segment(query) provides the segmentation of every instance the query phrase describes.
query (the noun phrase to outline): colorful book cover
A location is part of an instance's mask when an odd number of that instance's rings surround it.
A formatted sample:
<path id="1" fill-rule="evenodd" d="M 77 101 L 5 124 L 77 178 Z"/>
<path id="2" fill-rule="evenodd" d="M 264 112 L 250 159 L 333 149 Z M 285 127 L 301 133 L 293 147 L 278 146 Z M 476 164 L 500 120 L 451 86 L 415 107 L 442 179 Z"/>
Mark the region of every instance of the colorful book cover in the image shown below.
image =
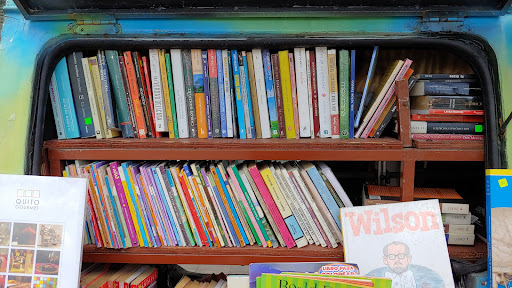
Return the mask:
<path id="1" fill-rule="evenodd" d="M 355 80 L 356 76 L 355 72 L 356 58 L 356 50 L 351 50 L 350 59 L 350 91 L 349 112 L 349 138 L 354 138 L 354 122 L 355 118 L 354 117 L 354 113 L 357 108 L 356 106 L 355 108 Z"/>
<path id="2" fill-rule="evenodd" d="M 277 53 L 271 55 L 272 69 L 274 89 L 277 113 L 277 117 L 279 133 L 279 138 L 286 138 L 285 125 L 285 121 L 283 105 L 282 84 L 280 69 L 279 57 Z"/>
<path id="3" fill-rule="evenodd" d="M 139 205 L 141 208 L 141 217 L 143 217 L 143 224 L 145 227 L 146 236 L 150 245 L 149 247 L 159 247 L 165 244 L 161 237 L 159 225 L 155 216 L 152 205 L 148 189 L 143 185 L 142 181 L 142 177 L 140 174 L 139 165 L 134 165 L 129 167 L 129 170 L 132 176 L 134 193 L 137 198 Z"/>
<path id="4" fill-rule="evenodd" d="M 315 276 L 303 276 L 280 274 L 267 274 L 263 273 L 261 277 L 261 288 L 282 287 L 313 287 L 346 288 L 373 287 L 373 283 L 369 280 L 357 280 L 338 278 L 330 278 Z"/>
<path id="5" fill-rule="evenodd" d="M 208 138 L 213 138 L 212 122 L 211 107 L 211 99 L 212 97 L 210 89 L 210 84 L 208 58 L 208 52 L 206 51 L 202 51 L 202 62 L 204 85 L 205 110 L 207 131 Z M 216 78 L 215 81 L 216 83 Z"/>
<path id="6" fill-rule="evenodd" d="M 342 222 L 344 254 L 347 262 L 357 261 L 361 274 L 366 276 L 391 278 L 393 282 L 393 287 L 454 287 L 455 285 L 452 274 L 438 200 L 417 201 L 373 206 L 346 207 L 341 209 L 340 217 Z M 437 251 L 433 255 L 432 251 Z"/>
<path id="7" fill-rule="evenodd" d="M 327 51 L 328 71 L 329 95 L 330 101 L 330 110 L 331 128 L 332 138 L 339 138 L 340 129 L 339 116 L 339 105 L 337 73 L 336 53 L 336 49 L 330 49 Z"/>
<path id="8" fill-rule="evenodd" d="M 286 51 L 279 51 L 278 55 L 280 76 L 281 81 L 282 101 L 284 115 L 285 129 L 286 138 L 291 139 L 295 138 L 295 132 L 294 113 L 292 96 L 291 85 L 290 72 L 289 53 L 286 49 Z"/>
<path id="9" fill-rule="evenodd" d="M 271 132 L 272 138 L 279 138 L 279 131 L 277 110 L 276 103 L 276 98 L 274 88 L 274 83 L 272 69 L 271 58 L 269 50 L 263 50 L 262 53 L 263 68 L 265 80 L 266 93 L 268 106 L 270 125 Z"/>
<path id="10" fill-rule="evenodd" d="M 240 71 L 240 78 L 242 95 L 242 99 L 246 129 L 247 138 L 254 139 L 256 136 L 252 106 L 251 93 L 249 82 L 248 70 L 247 63 L 247 59 L 245 51 L 238 52 Z"/>
<path id="11" fill-rule="evenodd" d="M 227 69 L 229 75 L 228 77 L 229 81 L 228 81 L 230 93 L 229 92 L 230 98 L 227 100 L 226 105 L 228 119 L 231 119 L 231 126 L 228 125 L 228 137 L 232 135 L 231 137 L 238 139 L 240 138 L 238 126 L 238 118 L 236 102 L 236 96 L 234 82 L 233 69 Z M 228 67 L 232 67 L 232 63 L 231 56 L 227 58 L 228 63 Z M 228 111 L 228 101 L 231 105 Z M 228 116 L 231 115 L 231 118 Z M 230 131 L 232 132 L 230 135 Z M 232 129 L 229 128 L 232 127 Z"/>
<path id="12" fill-rule="evenodd" d="M 340 50 L 339 53 L 339 103 L 340 139 L 349 139 L 349 133 L 350 95 L 350 67 L 349 50 Z"/>
<path id="13" fill-rule="evenodd" d="M 237 50 L 231 50 L 232 68 L 233 77 L 234 85 L 236 96 L 236 111 L 238 118 L 238 128 L 240 139 L 246 139 L 246 128 L 244 114 L 243 101 L 242 97 L 241 77 L 244 76 L 240 74 L 240 69 Z"/>
<path id="14" fill-rule="evenodd" d="M 20 175 L 0 175 L 0 182 L 3 200 L 0 204 L 0 225 L 2 236 L 2 246 L 9 247 L 4 249 L 5 253 L 0 257 L 5 261 L 10 260 L 10 264 L 2 263 L 4 281 L 21 273 L 27 276 L 28 282 L 22 286 L 29 287 L 32 279 L 40 277 L 44 274 L 58 280 L 59 287 L 76 287 L 80 280 L 80 260 L 82 253 L 82 235 L 85 217 L 85 209 L 87 189 L 87 180 L 82 178 L 45 177 Z M 5 269 L 9 265 L 8 273 Z"/>
<path id="15" fill-rule="evenodd" d="M 222 70 L 222 60 L 219 64 L 217 61 L 217 50 L 213 49 L 207 49 L 209 83 L 210 103 L 211 124 L 212 128 L 212 137 L 217 138 L 222 137 L 220 109 L 220 97 L 224 98 L 223 83 L 223 78 L 219 79 L 223 74 L 218 72 Z M 221 54 L 220 49 L 218 54 L 222 55 Z"/>
<path id="16" fill-rule="evenodd" d="M 204 167 L 200 169 L 200 173 L 206 189 L 205 193 L 211 206 L 213 207 L 214 212 L 214 216 L 216 223 L 218 232 L 220 236 L 219 241 L 222 247 L 226 247 L 227 246 L 232 247 L 229 235 L 228 227 L 225 222 L 220 206 L 217 200 L 216 195 L 214 191 L 213 183 L 211 183 L 211 179 L 206 171 Z"/>
<path id="17" fill-rule="evenodd" d="M 177 191 L 190 227 L 194 242 L 199 246 L 203 245 L 199 236 L 198 229 L 195 224 L 195 220 L 192 215 L 190 206 L 189 208 L 187 197 L 185 197 L 185 193 L 188 193 L 188 190 L 184 184 L 183 179 L 181 172 L 181 166 L 174 166 L 169 169 L 175 181 Z"/>
<path id="18" fill-rule="evenodd" d="M 510 220 L 512 216 L 512 199 L 510 195 L 512 180 L 512 170 L 508 169 L 486 169 L 486 180 L 487 230 L 487 245 L 488 249 L 487 260 L 488 265 L 487 270 L 489 283 L 491 284 L 487 287 L 494 288 L 509 287 L 512 282 L 512 259 L 510 256 L 512 251 L 511 238 Z"/>
<path id="19" fill-rule="evenodd" d="M 143 70 L 143 64 L 141 54 L 137 51 L 132 52 L 132 56 L 134 63 L 138 89 L 139 89 L 139 93 L 145 120 L 147 132 L 148 137 L 156 137 L 154 133 L 154 127 L 153 118 L 151 114 L 149 99 L 146 88 Z"/>
<path id="20" fill-rule="evenodd" d="M 228 50 L 222 50 L 223 75 L 224 85 L 226 120 L 227 137 L 232 138 L 234 135 L 234 129 L 236 129 L 236 125 L 234 125 L 234 114 L 236 114 L 235 109 L 233 109 L 234 105 L 233 101 L 234 97 L 233 92 L 233 84 L 230 53 Z M 222 120 L 222 113 L 221 115 L 221 122 Z"/>
<path id="21" fill-rule="evenodd" d="M 191 49 L 192 70 L 193 78 L 193 87 L 195 103 L 197 127 L 198 138 L 208 138 L 207 122 L 206 111 L 205 94 L 205 90 L 202 59 L 202 53 L 200 49 Z"/>
<path id="22" fill-rule="evenodd" d="M 167 76 L 167 81 L 169 93 L 170 101 L 170 105 L 172 121 L 172 128 L 173 129 L 169 128 L 169 133 L 170 133 L 169 137 L 177 139 L 179 138 L 179 133 L 177 117 L 176 109 L 176 105 L 173 79 L 171 62 L 170 55 L 169 53 L 165 53 L 165 60 Z M 171 137 L 171 133 L 173 133 L 173 136 Z"/>
<path id="23" fill-rule="evenodd" d="M 145 123 L 143 111 L 136 77 L 134 63 L 130 51 L 127 51 L 123 53 L 124 55 L 124 62 L 126 69 L 128 84 L 129 89 L 132 102 L 132 108 L 134 112 L 135 123 L 138 135 L 138 138 L 147 138 L 146 131 L 146 123 Z"/>
<path id="24" fill-rule="evenodd" d="M 379 48 L 378 46 L 374 46 L 368 72 L 366 79 L 362 96 L 360 103 L 364 103 L 366 102 L 366 98 L 368 95 L 371 83 L 374 73 L 377 62 L 378 52 L 379 52 Z M 358 128 L 364 105 L 360 105 L 357 111 L 354 122 L 354 127 Z"/>
<path id="25" fill-rule="evenodd" d="M 216 52 L 216 62 L 217 66 L 216 69 L 217 73 L 218 89 L 218 110 L 214 110 L 219 113 L 219 117 L 220 133 L 220 137 L 226 138 L 228 136 L 227 129 L 227 125 L 226 102 L 226 98 L 225 81 L 230 81 L 224 79 L 224 63 L 223 59 L 222 50 L 218 49 Z M 212 109 L 214 109 L 213 106 L 212 104 Z M 214 68 L 209 68 L 212 69 Z"/>
<path id="26" fill-rule="evenodd" d="M 118 234 L 119 242 L 118 241 L 119 248 L 124 248 L 131 247 L 131 243 L 126 240 L 124 232 L 125 232 L 126 224 L 121 222 L 120 213 L 117 208 L 116 201 L 114 191 L 117 191 L 113 185 L 113 181 L 106 175 L 102 175 L 105 186 L 107 188 L 105 192 L 108 196 L 110 204 L 111 210 L 111 215 L 113 216 L 113 220 Z M 109 169 L 103 171 L 109 174 Z"/>
<path id="27" fill-rule="evenodd" d="M 189 138 L 198 138 L 198 132 L 196 108 L 194 80 L 193 76 L 192 57 L 190 48 L 181 50 L 182 56 L 182 68 L 184 83 L 184 92 L 186 104 L 187 111 Z M 202 78 L 202 73 L 200 73 L 200 74 Z"/>
<path id="28" fill-rule="evenodd" d="M 118 125 L 113 102 L 111 89 L 110 82 L 109 72 L 105 55 L 105 51 L 98 51 L 97 58 L 99 68 L 101 85 L 102 90 L 105 118 L 107 129 L 110 129 L 119 131 Z"/>

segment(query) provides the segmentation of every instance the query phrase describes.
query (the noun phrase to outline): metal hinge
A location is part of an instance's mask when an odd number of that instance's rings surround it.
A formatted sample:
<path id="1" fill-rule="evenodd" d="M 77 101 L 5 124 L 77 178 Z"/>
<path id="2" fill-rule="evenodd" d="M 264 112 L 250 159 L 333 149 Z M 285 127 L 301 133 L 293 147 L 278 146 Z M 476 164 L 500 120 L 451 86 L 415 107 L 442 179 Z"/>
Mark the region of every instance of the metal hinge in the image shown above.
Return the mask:
<path id="1" fill-rule="evenodd" d="M 102 15 L 94 14 L 77 14 L 76 21 L 69 24 L 68 28 L 72 33 L 81 34 L 117 34 L 122 32 L 121 27 L 113 15 L 101 14 Z"/>

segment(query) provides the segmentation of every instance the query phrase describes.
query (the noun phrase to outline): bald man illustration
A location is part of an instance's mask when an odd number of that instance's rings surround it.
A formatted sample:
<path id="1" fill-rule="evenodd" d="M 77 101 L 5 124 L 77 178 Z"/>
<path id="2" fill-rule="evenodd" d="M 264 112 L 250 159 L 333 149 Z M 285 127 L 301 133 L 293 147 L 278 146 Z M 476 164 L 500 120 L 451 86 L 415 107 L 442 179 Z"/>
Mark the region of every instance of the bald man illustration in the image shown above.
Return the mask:
<path id="1" fill-rule="evenodd" d="M 388 266 L 389 269 L 385 273 L 384 277 L 392 279 L 392 288 L 417 288 L 413 272 L 409 269 L 409 265 L 412 259 L 408 245 L 402 242 L 398 241 L 393 242 L 388 244 L 383 248 L 383 260 L 384 264 Z"/>

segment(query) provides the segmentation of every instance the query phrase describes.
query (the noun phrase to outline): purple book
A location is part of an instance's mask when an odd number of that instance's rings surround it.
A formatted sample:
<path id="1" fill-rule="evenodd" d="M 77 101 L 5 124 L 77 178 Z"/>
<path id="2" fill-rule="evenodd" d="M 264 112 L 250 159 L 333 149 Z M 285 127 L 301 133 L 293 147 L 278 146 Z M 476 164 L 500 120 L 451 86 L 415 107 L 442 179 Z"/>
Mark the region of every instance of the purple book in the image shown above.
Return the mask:
<path id="1" fill-rule="evenodd" d="M 143 203 L 144 208 L 143 211 L 145 221 L 153 246 L 159 247 L 163 245 L 162 244 L 159 239 L 157 231 L 156 226 L 151 215 L 150 206 L 147 196 L 142 183 L 140 174 L 139 165 L 134 165 L 132 169 L 132 174 L 135 175 L 135 180 L 140 192 L 140 202 Z"/>
<path id="2" fill-rule="evenodd" d="M 208 58 L 207 51 L 202 51 L 202 56 L 204 87 L 205 106 L 206 112 L 207 128 L 207 132 L 208 138 L 213 138 L 212 124 L 211 109 L 210 94 L 209 87 Z"/>
<path id="3" fill-rule="evenodd" d="M 126 191 L 124 190 L 122 182 L 120 177 L 118 168 L 119 164 L 118 162 L 113 162 L 110 164 L 110 168 L 114 182 L 115 186 L 122 209 L 123 216 L 124 216 L 128 231 L 129 236 L 133 247 L 138 246 L 138 241 L 136 232 L 130 212 L 128 203 L 126 197 Z M 134 205 L 134 209 L 138 209 L 138 207 L 135 201 Z"/>

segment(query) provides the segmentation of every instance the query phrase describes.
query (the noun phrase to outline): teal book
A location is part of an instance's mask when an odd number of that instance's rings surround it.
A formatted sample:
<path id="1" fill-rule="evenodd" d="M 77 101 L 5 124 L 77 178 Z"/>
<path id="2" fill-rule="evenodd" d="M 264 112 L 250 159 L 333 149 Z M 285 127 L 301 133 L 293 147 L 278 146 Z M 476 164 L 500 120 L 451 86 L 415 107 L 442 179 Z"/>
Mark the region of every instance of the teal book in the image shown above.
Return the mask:
<path id="1" fill-rule="evenodd" d="M 177 139 L 179 138 L 178 124 L 176 112 L 176 103 L 174 93 L 174 88 L 172 72 L 171 67 L 170 54 L 166 52 L 165 56 L 165 60 L 167 73 L 168 84 L 169 88 L 169 93 L 171 106 L 173 122 L 174 130 L 174 138 Z"/>
<path id="2" fill-rule="evenodd" d="M 55 74 L 57 86 L 57 90 L 59 95 L 62 112 L 64 131 L 67 139 L 76 138 L 80 138 L 80 132 L 78 127 L 78 123 L 71 90 L 71 86 L 69 78 L 68 69 L 65 58 L 62 58 L 57 65 L 55 69 Z"/>

